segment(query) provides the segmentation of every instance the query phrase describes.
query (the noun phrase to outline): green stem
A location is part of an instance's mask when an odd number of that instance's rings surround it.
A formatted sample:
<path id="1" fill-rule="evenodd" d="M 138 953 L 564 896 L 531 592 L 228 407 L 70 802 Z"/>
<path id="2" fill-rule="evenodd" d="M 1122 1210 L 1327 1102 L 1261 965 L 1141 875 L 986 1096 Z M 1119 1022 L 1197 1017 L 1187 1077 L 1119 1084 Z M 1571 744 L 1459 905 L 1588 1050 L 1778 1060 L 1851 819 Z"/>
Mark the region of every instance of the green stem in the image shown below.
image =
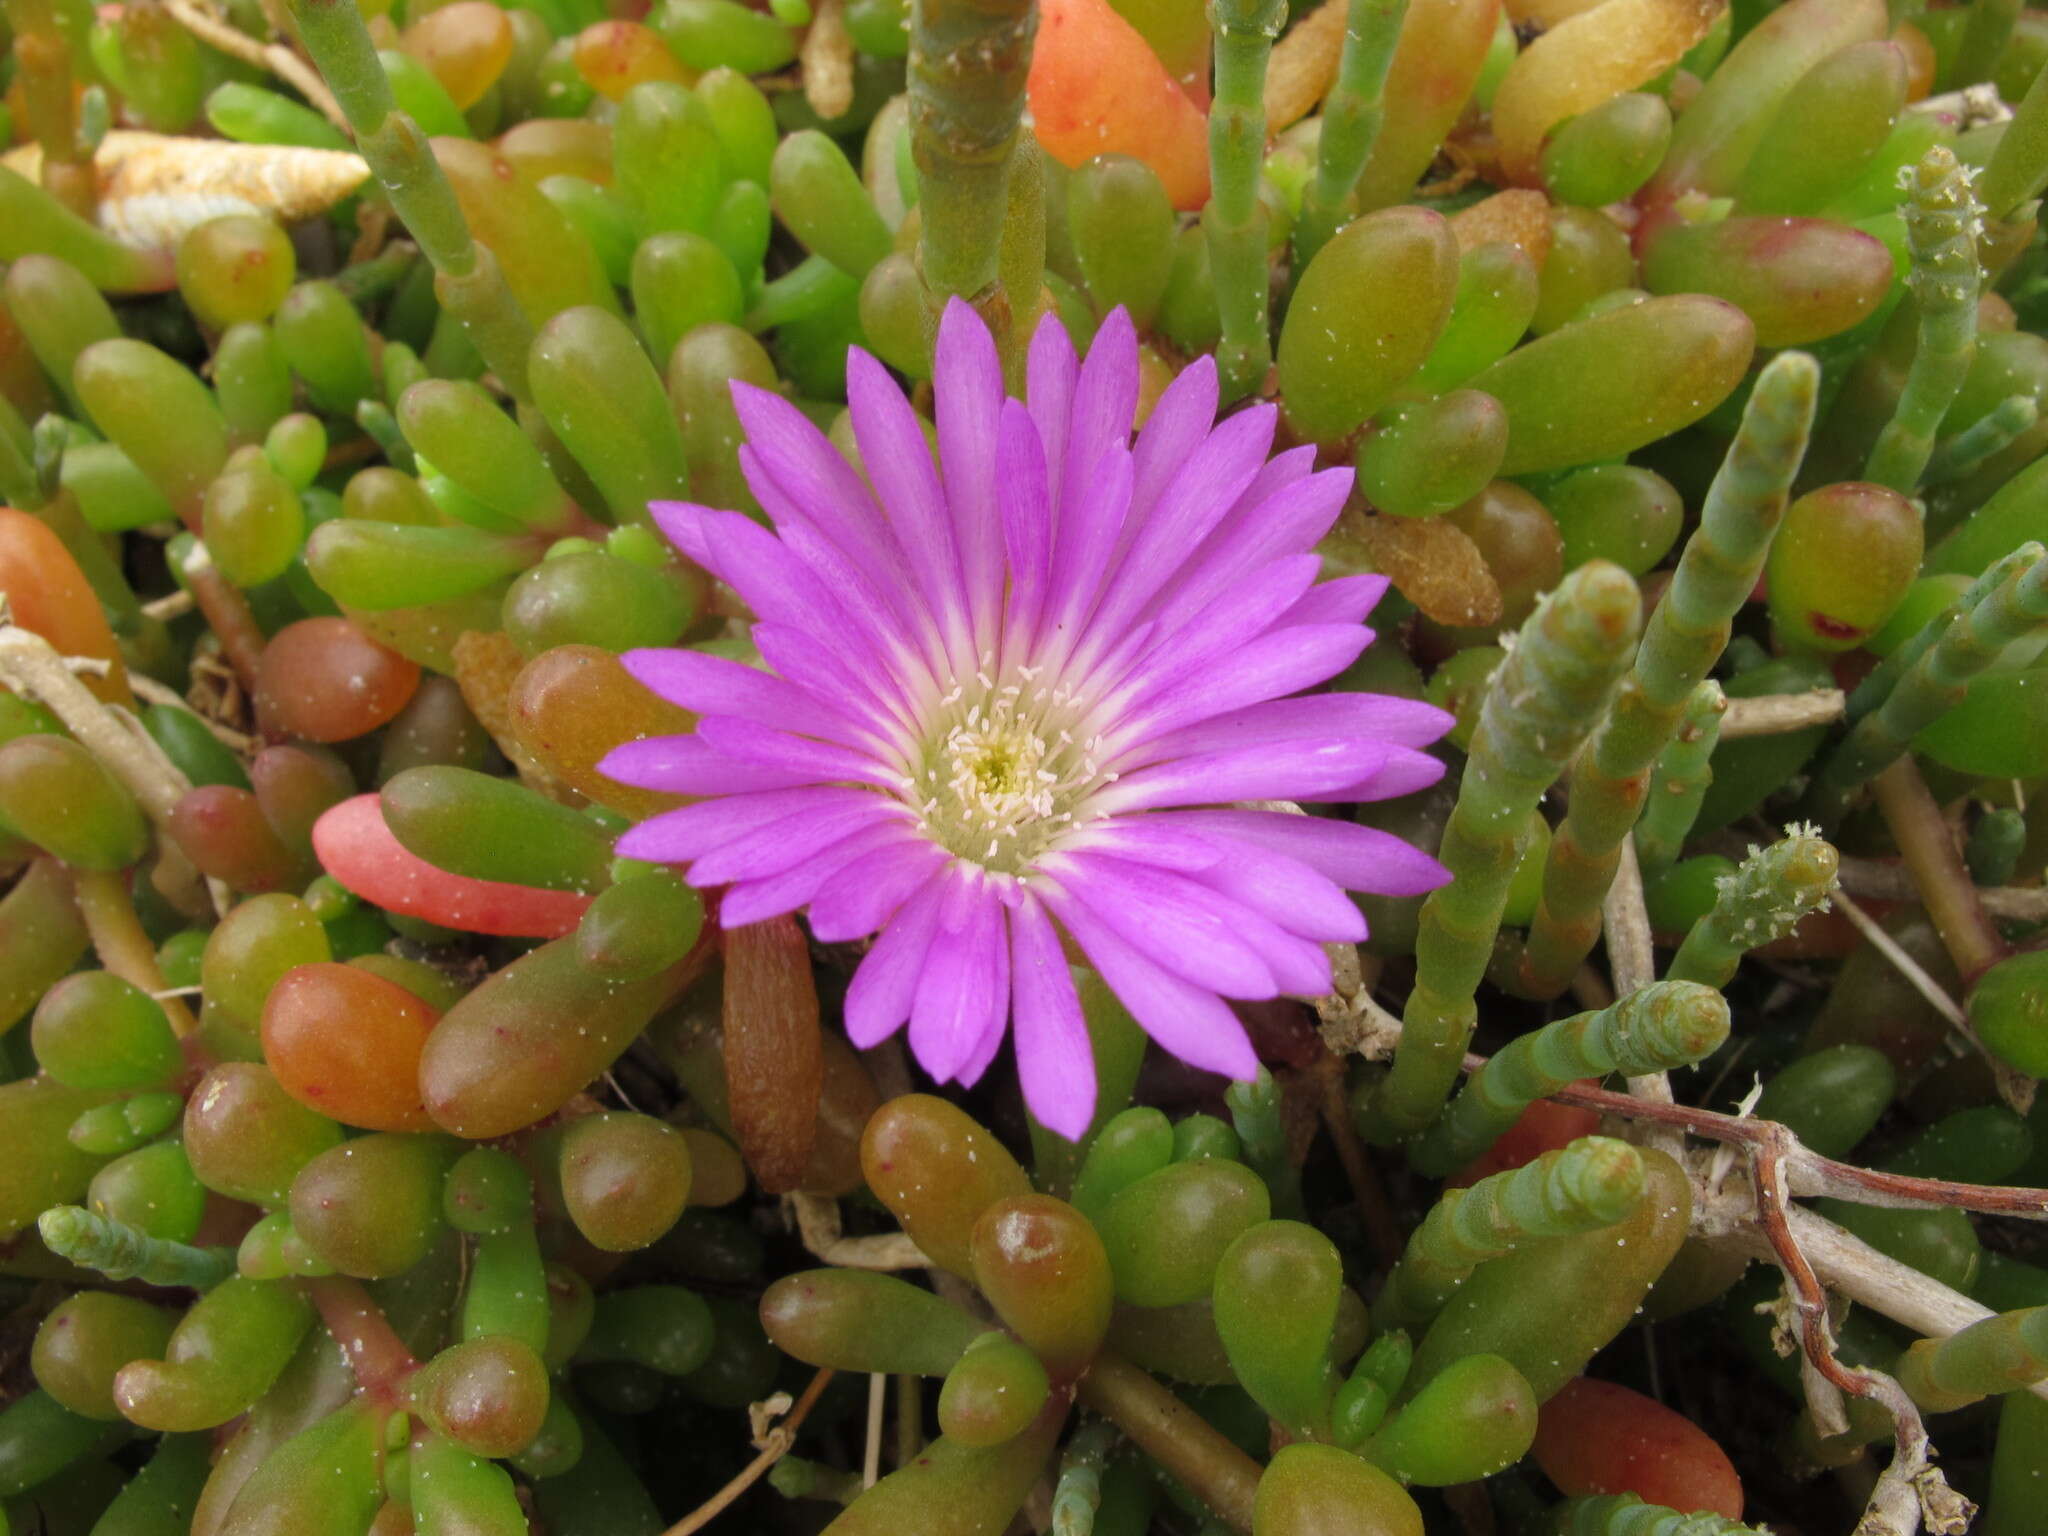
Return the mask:
<path id="1" fill-rule="evenodd" d="M 526 365 L 534 334 L 532 324 L 508 286 L 492 251 L 473 240 L 453 190 L 417 123 L 398 108 L 359 8 L 346 0 L 293 0 L 292 11 L 304 44 L 350 124 L 360 153 L 384 186 L 412 238 L 436 269 L 436 293 L 444 307 L 459 319 L 488 367 L 517 399 L 527 400 Z"/>
<path id="2" fill-rule="evenodd" d="M 1114 1445 L 1115 1435 L 1106 1423 L 1096 1422 L 1084 1426 L 1073 1435 L 1062 1457 L 1051 1509 L 1051 1536 L 1091 1536 L 1101 1497 L 1101 1476 L 1108 1453 Z"/>
<path id="3" fill-rule="evenodd" d="M 1573 1498 L 1559 1506 L 1551 1528 L 1560 1536 L 1768 1536 L 1768 1532 L 1710 1512 L 1686 1513 L 1646 1503 L 1634 1493 Z"/>
<path id="4" fill-rule="evenodd" d="M 1836 882 L 1840 856 L 1830 843 L 1806 831 L 1789 828 L 1787 837 L 1761 850 L 1754 849 L 1734 874 L 1723 878 L 1714 907 L 1694 924 L 1666 971 L 1667 979 L 1690 981 L 1718 988 L 1729 983 L 1746 952 L 1785 936 L 1803 916 L 1824 906 Z"/>
<path id="5" fill-rule="evenodd" d="M 1078 1399 L 1107 1418 L 1166 1471 L 1178 1479 L 1232 1529 L 1243 1534 L 1252 1530 L 1252 1508 L 1262 1468 L 1202 1417 L 1144 1371 L 1111 1352 L 1100 1354 L 1079 1384 Z"/>
<path id="6" fill-rule="evenodd" d="M 1271 1073 L 1262 1066 L 1255 1080 L 1231 1085 L 1224 1098 L 1240 1142 L 1242 1159 L 1263 1179 L 1272 1195 L 1272 1209 L 1275 1216 L 1299 1219 L 1303 1213 L 1299 1170 L 1290 1158 L 1280 1090 Z"/>
<path id="7" fill-rule="evenodd" d="M 2039 420 L 2039 406 L 2031 395 L 2014 395 L 2005 398 L 1986 415 L 1959 432 L 1937 441 L 1922 477 L 1923 484 L 1931 486 L 1947 484 L 1972 475 L 1990 456 L 2002 452 Z"/>
<path id="8" fill-rule="evenodd" d="M 1264 83 L 1273 43 L 1287 20 L 1287 0 L 1214 0 L 1210 12 L 1215 33 L 1215 94 L 1208 121 L 1212 195 L 1202 214 L 1222 327 L 1216 357 L 1224 398 L 1233 400 L 1261 389 L 1272 361 L 1267 213 L 1258 196 L 1265 141 Z"/>
<path id="9" fill-rule="evenodd" d="M 1921 1339 L 1906 1350 L 1895 1369 L 1898 1381 L 1921 1408 L 1934 1412 L 1953 1411 L 1988 1396 L 2025 1388 L 2048 1377 L 2048 1307 L 2036 1307 L 1989 1317 L 1947 1337 Z"/>
<path id="10" fill-rule="evenodd" d="M 1676 863 L 1712 780 L 1711 760 L 1728 703 L 1719 684 L 1710 679 L 1695 688 L 1677 732 L 1656 763 L 1641 817 L 1634 831 L 1639 864 L 1646 875 Z"/>
<path id="11" fill-rule="evenodd" d="M 912 156 L 918 172 L 921 225 L 919 257 L 926 284 L 936 295 L 964 297 L 982 308 L 998 296 L 1001 247 L 1013 153 L 1019 137 L 1025 84 L 1038 20 L 1033 0 L 915 0 L 912 10 L 908 85 Z"/>
<path id="12" fill-rule="evenodd" d="M 1507 1254 L 1528 1240 L 1604 1228 L 1627 1217 L 1643 1199 L 1644 1175 L 1640 1154 L 1631 1145 L 1609 1137 L 1588 1136 L 1546 1153 L 1519 1168 L 1489 1176 L 1468 1188 L 1447 1190 L 1416 1229 L 1372 1308 L 1375 1329 L 1417 1329 L 1434 1316 L 1479 1263 Z"/>
<path id="13" fill-rule="evenodd" d="M 2008 954 L 2008 945 L 1987 914 L 1942 812 L 1910 755 L 1901 757 L 1874 778 L 1873 788 L 1876 802 L 1923 904 L 1966 987 Z"/>
<path id="14" fill-rule="evenodd" d="M 1518 1037 L 1496 1053 L 1476 1072 L 1447 1111 L 1414 1148 L 1410 1159 L 1420 1172 L 1445 1175 L 1487 1150 L 1530 1104 L 1578 1080 L 1618 1072 L 1631 1076 L 1650 1075 L 1697 1062 L 1727 1039 L 1730 1009 L 1719 993 L 1695 982 L 1659 981 L 1598 1011 L 1579 1014 Z"/>
<path id="15" fill-rule="evenodd" d="M 222 1248 L 202 1248 L 153 1237 L 126 1223 L 101 1216 L 78 1206 L 58 1205 L 43 1212 L 38 1222 L 39 1232 L 47 1249 L 81 1267 L 95 1269 L 114 1281 L 138 1280 L 147 1285 L 168 1288 L 210 1289 L 234 1271 L 233 1251 Z"/>
<path id="16" fill-rule="evenodd" d="M 1965 605 L 1947 622 L 1939 637 L 1906 666 L 1880 702 L 1870 706 L 1817 772 L 1809 798 L 1813 814 L 1826 826 L 1838 820 L 1856 789 L 1908 751 L 1915 736 L 1962 701 L 1971 680 L 1993 664 L 2008 647 L 2048 624 L 2048 566 L 2041 543 L 2028 543 L 1993 567 L 1964 597 Z M 1995 572 L 2000 579 L 1976 600 L 1971 599 Z"/>
<path id="17" fill-rule="evenodd" d="M 1601 905 L 1613 879 L 1623 842 L 1638 819 L 1653 766 L 1682 724 L 1693 694 L 1726 648 L 1733 619 L 1752 594 L 1810 437 L 1821 370 L 1812 357 L 1788 351 L 1773 359 L 1760 375 L 1734 440 L 1705 498 L 1698 530 L 1688 541 L 1664 600 L 1652 611 L 1632 667 L 1596 735 L 1572 764 L 1568 809 L 1547 855 L 1541 897 L 1517 977 L 1518 988 L 1532 997 L 1554 997 L 1563 991 L 1601 933 Z"/>
<path id="18" fill-rule="evenodd" d="M 1967 377 L 1974 354 L 1981 272 L 1975 247 L 1982 211 L 1972 192 L 1970 178 L 1947 145 L 1935 145 L 1913 169 L 1902 208 L 1913 266 L 1906 283 L 1919 312 L 1917 349 L 1892 417 L 1880 433 L 1866 464 L 1864 478 L 1910 496 L 1915 491 L 1933 453 L 1939 426 Z"/>
<path id="19" fill-rule="evenodd" d="M 1382 123 L 1384 86 L 1406 14 L 1408 0 L 1349 0 L 1345 37 L 1335 83 L 1324 101 L 1316 173 L 1304 193 L 1293 241 L 1294 270 L 1298 275 L 1346 220 L 1351 197 Z"/>
<path id="20" fill-rule="evenodd" d="M 1438 853 L 1454 878 L 1423 903 L 1416 946 L 1416 980 L 1404 1010 L 1404 1032 L 1388 1074 L 1369 1106 L 1366 1124 L 1372 1134 L 1389 1140 L 1419 1132 L 1436 1117 L 1456 1080 L 1476 1019 L 1474 996 L 1490 959 L 1527 819 L 1601 713 L 1639 633 L 1641 599 L 1632 577 L 1606 561 L 1590 561 L 1568 576 L 1525 623 L 1511 652 L 1489 681 L 1460 791 Z"/>
<path id="21" fill-rule="evenodd" d="M 1018 399 L 1024 395 L 1026 357 L 1041 312 L 1046 256 L 1046 184 L 1043 153 L 1033 136 L 1022 135 L 1016 146 L 1007 189 L 1007 211 L 998 258 L 999 287 L 1005 304 L 1000 326 L 993 327 L 1008 391 Z"/>

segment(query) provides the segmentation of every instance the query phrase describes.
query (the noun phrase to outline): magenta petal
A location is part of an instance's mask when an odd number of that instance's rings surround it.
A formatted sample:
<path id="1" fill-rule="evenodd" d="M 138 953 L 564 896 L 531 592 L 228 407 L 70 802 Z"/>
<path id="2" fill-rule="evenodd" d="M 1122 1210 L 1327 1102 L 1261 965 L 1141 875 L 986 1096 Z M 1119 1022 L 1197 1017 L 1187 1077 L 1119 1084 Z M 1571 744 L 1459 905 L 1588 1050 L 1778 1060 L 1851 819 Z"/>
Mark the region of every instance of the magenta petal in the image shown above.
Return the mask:
<path id="1" fill-rule="evenodd" d="M 1061 485 L 1079 362 L 1065 327 L 1056 313 L 1048 308 L 1033 335 L 1027 361 L 1026 403 L 1045 449 L 1049 487 Z"/>
<path id="2" fill-rule="evenodd" d="M 1085 483 L 1063 502 L 1050 579 L 1052 622 L 1063 627 L 1068 647 L 1079 637 L 1080 622 L 1094 603 L 1130 502 L 1131 462 L 1127 450 L 1114 445 L 1095 461 Z"/>
<path id="3" fill-rule="evenodd" d="M 780 544 L 821 589 L 834 595 L 834 611 L 851 621 L 851 634 L 866 636 L 878 656 L 903 661 L 922 650 L 930 630 L 929 612 L 919 591 L 897 563 L 894 553 L 872 545 L 852 554 L 807 517 L 802 516 L 773 479 L 764 476 L 751 484 L 764 509 L 777 524 Z M 738 454 L 743 468 L 749 463 L 753 450 L 744 446 Z"/>
<path id="4" fill-rule="evenodd" d="M 1232 809 L 1174 812 L 1171 820 L 1209 834 L 1253 842 L 1303 862 L 1346 889 L 1390 896 L 1418 896 L 1448 883 L 1449 873 L 1433 858 L 1392 834 L 1339 818 Z"/>
<path id="5" fill-rule="evenodd" d="M 1366 924 L 1358 908 L 1337 884 L 1307 863 L 1245 839 L 1218 835 L 1215 842 L 1224 855 L 1216 863 L 1192 874 L 1197 881 L 1246 906 L 1287 931 L 1318 942 L 1361 942 L 1366 936 Z M 1172 822 L 1172 812 L 1151 819 Z"/>
<path id="6" fill-rule="evenodd" d="M 905 778 L 898 769 L 877 761 L 873 754 L 796 735 L 754 721 L 723 715 L 707 717 L 699 723 L 697 734 L 711 749 L 737 761 L 774 771 L 807 774 L 814 781 L 852 780 L 890 789 L 901 788 Z"/>
<path id="7" fill-rule="evenodd" d="M 807 629 L 785 624 L 757 623 L 750 635 L 765 661 L 782 677 L 805 679 L 849 709 L 874 718 L 883 731 L 918 733 L 918 718 L 905 699 L 902 681 L 871 667 L 857 672 L 832 646 Z"/>
<path id="8" fill-rule="evenodd" d="M 843 942 L 864 937 L 882 928 L 907 898 L 944 868 L 949 859 L 942 849 L 906 827 L 901 841 L 853 860 L 824 879 L 810 901 L 809 917 L 814 935 L 823 943 Z"/>
<path id="9" fill-rule="evenodd" d="M 1348 468 L 1295 478 L 1266 495 L 1258 495 L 1256 482 L 1240 499 L 1250 510 L 1229 517 L 1195 552 L 1146 609 L 1169 629 L 1188 622 L 1247 572 L 1281 555 L 1312 550 L 1341 514 L 1352 478 Z"/>
<path id="10" fill-rule="evenodd" d="M 737 381 L 732 386 L 733 403 L 748 440 L 740 463 L 751 487 L 761 496 L 760 481 L 765 475 L 790 503 L 795 517 L 812 525 L 855 563 L 874 572 L 900 570 L 899 551 L 866 485 L 814 424 L 783 396 Z"/>
<path id="11" fill-rule="evenodd" d="M 1146 1031 L 1160 1046 L 1192 1065 L 1246 1082 L 1257 1076 L 1259 1062 L 1241 1022 L 1219 996 L 1168 973 L 1136 951 L 1085 908 L 1052 886 L 1041 888 L 1046 905 L 1075 938 L 1105 982 Z"/>
<path id="12" fill-rule="evenodd" d="M 880 498 L 881 504 L 924 588 L 930 608 L 943 615 L 959 614 L 963 603 L 959 562 L 942 488 L 922 430 L 911 407 L 882 366 L 862 350 L 853 347 L 848 354 L 848 403 L 862 463 Z"/>
<path id="13" fill-rule="evenodd" d="M 825 880 L 858 858 L 884 848 L 897 848 L 912 835 L 902 825 L 891 823 L 861 831 L 817 851 L 810 858 L 778 875 L 740 882 L 728 888 L 719 900 L 718 913 L 721 928 L 735 928 L 794 911 L 808 903 Z"/>
<path id="14" fill-rule="evenodd" d="M 884 737 L 881 729 L 811 690 L 770 673 L 727 658 L 688 648 L 632 649 L 619 657 L 624 668 L 642 685 L 669 702 L 704 715 L 735 715 L 810 735 L 820 735 L 847 745 L 878 746 Z"/>
<path id="15" fill-rule="evenodd" d="M 1074 393 L 1059 491 L 1059 537 L 1063 541 L 1068 537 L 1067 520 L 1086 491 L 1093 468 L 1110 448 L 1127 449 L 1135 413 L 1139 383 L 1136 333 L 1128 314 L 1120 306 L 1104 318 L 1081 365 Z"/>
<path id="16" fill-rule="evenodd" d="M 1037 897 L 1028 891 L 1010 915 L 1012 1027 L 1020 1084 L 1030 1113 L 1042 1124 L 1071 1142 L 1079 1142 L 1093 1119 L 1098 1094 L 1092 1045 L 1069 967 L 1054 928 Z"/>
<path id="17" fill-rule="evenodd" d="M 648 738 L 620 745 L 599 762 L 597 771 L 621 784 L 678 794 L 697 795 L 733 795 L 754 791 L 788 789 L 819 783 L 822 776 L 807 769 L 768 768 L 735 759 L 718 752 L 699 735 Z"/>
<path id="18" fill-rule="evenodd" d="M 719 515 L 717 510 L 697 504 L 677 501 L 654 501 L 649 503 L 650 514 L 657 525 L 675 547 L 695 563 L 717 575 L 723 575 L 715 567 L 715 560 L 706 533 L 706 519 Z"/>
<path id="19" fill-rule="evenodd" d="M 1355 784 L 1371 775 L 1394 750 L 1379 742 L 1354 738 L 1326 738 L 1239 748 L 1161 763 L 1126 776 L 1098 794 L 1093 803 L 1108 811 L 1229 803 L 1248 800 L 1293 800 Z"/>
<path id="20" fill-rule="evenodd" d="M 878 794 L 854 791 L 856 802 L 801 810 L 734 838 L 693 861 L 686 876 L 690 885 L 705 888 L 778 874 L 808 858 L 816 849 L 885 820 L 907 820 L 908 813 L 899 803 Z"/>
<path id="21" fill-rule="evenodd" d="M 1361 623 L 1387 590 L 1388 578 L 1374 574 L 1365 574 L 1326 581 L 1313 588 L 1275 620 L 1276 626 L 1333 623 Z"/>
<path id="22" fill-rule="evenodd" d="M 1113 627 L 1141 611 L 1235 506 L 1264 465 L 1278 413 L 1272 406 L 1258 405 L 1227 418 L 1199 445 L 1150 508 L 1123 550 L 1104 603 L 1100 621 Z"/>
<path id="23" fill-rule="evenodd" d="M 1174 477 L 1207 436 L 1213 424 L 1219 397 L 1219 384 L 1214 357 L 1204 353 L 1182 370 L 1160 396 L 1138 437 L 1134 452 L 1133 519 L 1142 520 Z"/>
<path id="24" fill-rule="evenodd" d="M 1039 867 L 1127 942 L 1160 965 L 1225 996 L 1265 998 L 1276 995 L 1277 984 L 1261 952 L 1232 925 L 1241 910 L 1190 879 L 1170 871 L 1085 850 L 1046 855 Z"/>
<path id="25" fill-rule="evenodd" d="M 1195 831 L 1174 826 L 1167 815 L 1141 815 L 1129 817 L 1106 817 L 1088 823 L 1061 841 L 1062 851 L 1093 850 L 1161 868 L 1190 872 L 1209 869 L 1227 854 L 1217 841 Z"/>
<path id="26" fill-rule="evenodd" d="M 659 862 L 682 862 L 699 856 L 739 836 L 800 811 L 875 799 L 871 791 L 825 786 L 809 786 L 727 795 L 660 814 L 622 833 L 617 846 L 619 855 Z"/>
<path id="27" fill-rule="evenodd" d="M 1131 945 L 1164 968 L 1229 997 L 1264 997 L 1274 993 L 1245 990 L 1233 949 L 1252 958 L 1281 994 L 1310 997 L 1328 994 L 1331 985 L 1329 961 L 1320 944 L 1288 930 L 1222 890 L 1209 869 L 1190 876 L 1085 852 L 1043 862 L 1067 890 Z"/>
<path id="28" fill-rule="evenodd" d="M 1121 677 L 1113 677 L 1105 666 L 1096 670 L 1106 687 L 1121 685 L 1153 691 L 1170 686 L 1177 680 L 1205 672 L 1214 656 L 1234 650 L 1272 627 L 1272 615 L 1287 608 L 1314 583 L 1321 569 L 1321 557 L 1306 553 L 1277 558 L 1259 571 L 1248 574 L 1181 631 L 1158 630 L 1156 642 L 1138 664 Z"/>
<path id="29" fill-rule="evenodd" d="M 859 1049 L 873 1048 L 907 1021 L 934 933 L 944 881 L 932 879 L 910 898 L 861 962 L 849 986 L 843 1009 L 848 1039 Z"/>
<path id="30" fill-rule="evenodd" d="M 708 513 L 702 520 L 702 530 L 715 563 L 711 567 L 735 589 L 759 619 L 810 628 L 844 629 L 841 606 L 780 540 L 741 513 Z"/>
<path id="31" fill-rule="evenodd" d="M 1317 794 L 1311 798 L 1343 801 L 1372 801 L 1397 798 L 1431 786 L 1440 781 L 1445 771 L 1445 761 L 1429 753 L 1396 747 L 1390 750 L 1386 763 L 1360 782 L 1326 794 Z"/>
<path id="32" fill-rule="evenodd" d="M 1130 755 L 1135 760 L 1151 761 L 1265 743 L 1306 738 L 1352 735 L 1402 747 L 1421 748 L 1436 742 L 1455 722 L 1449 713 L 1421 701 L 1392 696 L 1349 692 L 1333 692 L 1267 701 L 1155 738 Z"/>
<path id="33" fill-rule="evenodd" d="M 979 317 L 963 301 L 952 299 L 942 315 L 934 355 L 934 403 L 943 482 L 958 548 L 970 616 L 992 628 L 1000 606 L 1002 583 L 1002 534 L 995 506 L 994 479 L 999 416 L 1004 394 L 1000 364 L 991 335 Z"/>
<path id="34" fill-rule="evenodd" d="M 996 490 L 1011 583 L 1008 608 L 1011 633 L 1027 638 L 1035 632 L 1049 579 L 1052 529 L 1048 472 L 1043 443 L 1028 410 L 1014 401 L 1005 401 L 1000 422 Z"/>
<path id="35" fill-rule="evenodd" d="M 1120 743 L 1137 741 L 1322 683 L 1353 662 L 1369 640 L 1368 632 L 1356 625 L 1298 626 L 1262 635 L 1223 657 L 1201 675 L 1129 700 L 1120 714 L 1107 720 Z"/>
<path id="36" fill-rule="evenodd" d="M 949 906 L 957 902 L 962 886 L 969 887 L 974 900 L 963 928 L 948 933 L 943 918 L 928 951 L 912 1008 L 909 1039 L 913 1055 L 939 1083 L 957 1077 L 992 1028 L 999 1031 L 1002 1012 L 1008 1004 L 1007 935 L 1002 904 L 983 876 L 956 871 L 949 876 L 955 890 L 946 897 Z"/>

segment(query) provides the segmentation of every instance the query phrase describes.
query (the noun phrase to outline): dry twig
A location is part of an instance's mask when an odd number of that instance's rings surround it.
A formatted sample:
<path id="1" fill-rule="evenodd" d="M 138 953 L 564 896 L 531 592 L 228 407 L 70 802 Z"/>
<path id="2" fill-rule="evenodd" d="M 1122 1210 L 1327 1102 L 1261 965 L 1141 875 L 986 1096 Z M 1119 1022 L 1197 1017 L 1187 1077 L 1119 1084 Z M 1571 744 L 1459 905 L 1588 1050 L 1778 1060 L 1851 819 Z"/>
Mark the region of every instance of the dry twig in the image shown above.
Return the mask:
<path id="1" fill-rule="evenodd" d="M 1844 717 L 1847 696 L 1839 689 L 1824 689 L 1804 693 L 1728 699 L 1719 734 L 1722 741 L 1762 735 L 1781 734 L 1835 722 Z"/>
<path id="2" fill-rule="evenodd" d="M 787 1416 L 759 1438 L 760 1452 L 748 1465 L 707 1501 L 667 1529 L 662 1536 L 688 1536 L 704 1528 L 759 1479 L 792 1448 L 797 1431 L 835 1373 L 831 1368 L 820 1368 Z"/>
<path id="3" fill-rule="evenodd" d="M 351 136 L 351 128 L 339 105 L 315 69 L 289 46 L 278 42 L 264 43 L 246 35 L 191 0 L 164 0 L 167 13 L 196 38 L 220 52 L 278 76 L 296 90 L 346 136 Z"/>

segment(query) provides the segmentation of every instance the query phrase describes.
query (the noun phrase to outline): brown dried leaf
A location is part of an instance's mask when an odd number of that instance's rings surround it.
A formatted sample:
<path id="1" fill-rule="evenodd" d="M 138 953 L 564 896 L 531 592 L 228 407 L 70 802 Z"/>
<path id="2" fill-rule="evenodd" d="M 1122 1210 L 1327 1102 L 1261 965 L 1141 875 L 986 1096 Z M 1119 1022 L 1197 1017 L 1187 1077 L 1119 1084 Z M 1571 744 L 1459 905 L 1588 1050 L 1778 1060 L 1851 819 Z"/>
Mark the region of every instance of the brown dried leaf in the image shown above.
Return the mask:
<path id="1" fill-rule="evenodd" d="M 1345 528 L 1353 534 L 1368 566 L 1387 575 L 1396 589 L 1432 621 L 1456 628 L 1498 624 L 1503 611 L 1502 594 L 1473 539 L 1445 519 L 1415 519 L 1376 515 L 1346 520 Z"/>
<path id="2" fill-rule="evenodd" d="M 806 941 L 794 918 L 788 915 L 724 932 L 723 1055 L 731 1121 L 738 1147 L 764 1190 L 778 1195 L 802 1187 L 815 1143 L 825 1073 L 819 1006 Z"/>

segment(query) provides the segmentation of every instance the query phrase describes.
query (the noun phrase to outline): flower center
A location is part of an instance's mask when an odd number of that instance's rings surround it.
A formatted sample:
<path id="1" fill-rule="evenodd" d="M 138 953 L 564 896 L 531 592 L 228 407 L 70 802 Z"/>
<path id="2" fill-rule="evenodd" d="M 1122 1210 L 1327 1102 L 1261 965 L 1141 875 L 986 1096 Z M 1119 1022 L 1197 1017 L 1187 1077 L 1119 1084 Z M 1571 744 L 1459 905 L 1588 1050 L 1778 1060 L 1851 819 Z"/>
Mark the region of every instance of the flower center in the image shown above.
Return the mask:
<path id="1" fill-rule="evenodd" d="M 995 680 L 984 669 L 969 684 L 957 686 L 940 701 L 908 796 L 923 817 L 927 834 L 953 854 L 996 873 L 1021 874 L 1077 816 L 1090 791 L 1112 777 L 1097 770 L 1093 741 L 1077 741 L 1072 731 L 1081 715 L 1065 689 L 1046 686 L 1031 668 Z"/>

